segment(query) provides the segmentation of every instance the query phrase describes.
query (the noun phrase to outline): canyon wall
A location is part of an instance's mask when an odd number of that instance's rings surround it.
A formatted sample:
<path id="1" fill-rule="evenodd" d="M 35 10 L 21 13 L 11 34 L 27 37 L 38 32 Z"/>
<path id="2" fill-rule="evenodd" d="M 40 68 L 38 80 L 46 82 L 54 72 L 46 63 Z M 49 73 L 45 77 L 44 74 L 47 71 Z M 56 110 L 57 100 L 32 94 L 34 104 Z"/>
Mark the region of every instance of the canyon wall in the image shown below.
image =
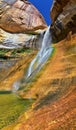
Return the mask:
<path id="1" fill-rule="evenodd" d="M 38 45 L 38 41 L 41 41 L 42 40 L 42 36 L 40 34 L 42 30 L 47 28 L 47 25 L 43 17 L 40 13 L 30 2 L 21 0 L 1 0 L 0 3 L 0 48 L 11 49 L 15 49 L 23 47 L 29 47 L 38 49 L 40 45 Z"/>
<path id="2" fill-rule="evenodd" d="M 32 32 L 39 29 L 44 29 L 46 26 L 46 24 L 42 16 L 39 12 L 30 2 L 26 1 L 25 2 L 20 0 L 13 0 L 9 2 L 9 0 L 1 0 L 0 3 L 0 15 L 1 13 L 0 18 L 0 28 L 1 28 L 9 32 L 15 33 L 24 32 L 22 33 L 26 32 L 27 33 Z"/>
<path id="3" fill-rule="evenodd" d="M 65 38 L 70 31 L 71 35 L 72 33 L 76 33 L 76 0 L 65 0 L 67 1 L 63 0 L 54 0 L 53 5 L 51 9 L 50 13 L 52 20 L 51 28 L 52 32 L 53 40 L 56 42 L 60 40 Z"/>
<path id="4" fill-rule="evenodd" d="M 51 15 L 52 21 L 51 28 L 52 32 L 53 40 L 58 41 L 66 37 L 65 39 L 61 41 L 57 44 L 53 45 L 55 49 L 52 56 L 47 62 L 47 63 L 38 75 L 38 76 L 33 79 L 33 82 L 30 82 L 26 87 L 26 83 L 22 85 L 25 88 L 18 92 L 22 98 L 28 99 L 36 99 L 34 105 L 33 103 L 32 108 L 26 112 L 25 112 L 19 117 L 18 121 L 2 129 L 3 130 L 75 130 L 76 128 L 76 34 L 72 36 L 70 34 L 75 33 L 76 29 L 76 0 L 55 0 L 52 7 L 51 11 Z M 15 67 L 18 72 L 14 76 L 14 69 L 13 72 L 13 77 L 11 74 L 8 81 L 8 78 L 4 84 L 5 88 L 6 86 L 6 82 L 11 81 L 10 79 L 14 80 L 15 76 L 20 75 L 21 75 L 20 71 L 24 68 L 26 64 L 28 59 L 31 60 L 31 56 L 33 55 L 29 55 L 30 59 L 27 57 L 25 61 L 21 59 L 20 69 L 19 67 L 18 69 L 18 63 Z M 16 6 L 17 7 L 22 4 L 23 6 L 19 9 L 24 8 L 25 8 L 25 3 L 29 3 L 27 1 L 23 4 L 21 3 L 24 3 L 22 1 L 18 0 L 16 2 L 12 0 L 13 4 L 14 5 L 11 5 L 10 1 L 9 0 L 5 0 L 4 1 L 9 2 L 7 5 L 12 7 L 13 8 L 12 6 Z M 23 32 L 23 27 L 18 22 L 19 28 L 17 31 L 22 32 Z M 42 27 L 43 25 L 45 26 L 40 28 L 46 28 L 46 24 L 44 24 L 44 20 L 42 20 L 43 22 Z M 10 29 L 7 31 L 11 30 L 11 25 L 10 27 L 5 29 L 5 30 Z M 11 35 L 12 38 L 17 32 L 13 32 L 15 33 Z M 5 28 L 3 27 L 5 26 L 1 25 L 1 20 L 0 22 L 1 28 Z M 0 7 L 4 6 L 4 2 Z M 12 31 L 16 31 L 17 28 L 16 28 Z M 23 61 L 23 68 L 22 66 L 22 60 Z M 15 25 L 13 22 L 12 26 Z M 10 39 L 10 33 L 9 32 L 9 37 Z M 9 18 L 6 17 L 8 21 Z M 35 33 L 33 29 L 32 31 L 34 33 Z M 5 36 L 6 38 L 7 34 L 7 32 Z M 1 33 L 3 33 L 2 29 Z M 1 0 L 2 3 L 3 1 L 3 0 Z M 39 24 L 34 23 L 37 25 Z M 22 21 L 22 19 L 19 20 Z M 4 7 L 3 10 L 4 12 Z M 4 13 L 5 14 L 8 12 Z M 35 29 L 37 28 L 32 28 Z M 3 87 L 3 82 L 2 85 Z"/>

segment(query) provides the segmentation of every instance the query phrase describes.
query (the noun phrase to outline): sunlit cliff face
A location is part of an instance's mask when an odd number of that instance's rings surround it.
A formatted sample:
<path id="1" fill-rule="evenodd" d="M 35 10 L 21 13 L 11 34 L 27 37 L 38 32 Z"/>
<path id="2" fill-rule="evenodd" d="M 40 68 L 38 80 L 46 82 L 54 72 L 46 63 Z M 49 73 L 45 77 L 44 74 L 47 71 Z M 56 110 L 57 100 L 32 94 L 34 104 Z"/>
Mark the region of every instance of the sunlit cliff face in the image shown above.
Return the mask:
<path id="1" fill-rule="evenodd" d="M 20 101 L 19 105 L 21 105 L 21 99 L 19 98 L 26 99 L 36 99 L 34 103 L 27 112 L 25 111 L 24 111 L 16 122 L 7 126 L 7 128 L 3 128 L 2 130 L 51 130 L 75 130 L 76 126 L 76 115 L 75 117 L 76 109 L 76 35 L 72 36 L 72 32 L 70 32 L 65 39 L 52 46 L 56 49 L 54 49 L 54 52 L 48 60 L 47 62 L 41 71 L 35 76 L 34 74 L 34 79 L 32 80 L 28 80 L 30 81 L 28 84 L 24 82 L 25 78 L 25 72 L 27 72 L 28 67 L 31 62 L 36 54 L 37 54 L 37 49 L 36 51 L 32 50 L 28 55 L 27 50 L 25 47 L 23 48 L 26 53 L 21 54 L 19 48 L 15 54 L 15 49 L 12 51 L 13 57 L 9 57 L 10 62 L 6 59 L 7 60 L 0 59 L 0 63 L 1 61 L 2 60 L 2 66 L 6 67 L 4 69 L 0 69 L 0 94 L 1 92 L 0 97 L 3 91 L 3 90 L 7 90 L 9 93 L 14 86 L 13 92 L 18 92 L 15 95 L 20 99 Z M 31 25 L 30 29 L 32 27 L 32 23 L 31 21 L 34 20 L 34 25 L 36 24 L 38 28 L 36 28 L 36 29 L 40 28 L 39 24 L 39 21 L 43 21 L 43 22 L 40 22 L 42 26 L 45 25 L 44 20 L 39 20 L 40 18 L 41 15 L 37 15 L 36 11 L 34 8 L 34 13 L 31 13 L 33 8 L 29 8 L 26 10 L 29 10 L 30 14 L 32 14 L 36 13 L 34 16 L 30 17 L 30 16 L 32 16 L 27 14 L 25 18 L 24 17 L 26 7 L 29 7 L 29 1 L 25 2 L 21 2 L 21 0 L 1 0 L 4 4 L 0 5 L 2 8 L 2 16 L 1 14 L 2 21 L 2 23 L 0 19 L 1 25 L 2 25 L 4 20 L 4 23 L 4 29 L 10 25 L 11 31 L 13 30 L 15 34 L 18 28 L 21 33 L 24 32 L 24 27 L 20 25 L 22 25 L 27 23 L 28 24 L 27 29 L 25 27 L 26 33 L 29 25 L 30 25 L 29 21 L 25 20 L 29 15 Z M 4 100 L 5 101 L 1 100 L 2 104 L 0 103 L 1 108 L 0 109 L 0 125 L 2 125 L 3 121 L 6 123 L 4 120 L 6 116 L 6 111 L 8 110 L 7 116 L 11 113 L 14 108 L 13 102 L 9 100 L 13 97 L 4 98 L 6 97 L 4 96 L 3 95 Z M 44 40 L 43 45 L 39 53 L 40 57 L 36 58 L 36 63 L 34 66 L 37 64 L 38 58 L 40 58 L 39 63 L 39 65 L 43 64 L 45 59 L 48 54 L 49 44 L 51 41 L 51 33 L 48 32 L 45 38 L 43 36 L 42 39 L 44 39 Z M 69 16 L 68 12 L 72 14 L 74 16 L 72 20 L 73 23 L 75 19 L 75 17 L 72 13 L 73 12 L 74 14 L 74 9 L 70 8 L 69 9 L 66 15 L 66 12 L 69 6 L 66 5 L 66 9 L 64 7 L 63 13 L 59 17 L 58 16 L 59 22 L 61 17 L 65 12 L 65 19 L 62 17 L 62 23 L 66 24 L 65 23 L 69 20 Z M 55 36 L 59 39 L 62 34 L 59 30 L 60 28 L 58 20 L 54 23 L 54 28 L 55 30 L 54 34 L 58 34 Z M 6 22 L 8 19 L 10 13 L 10 19 L 12 16 L 16 20 L 16 24 L 18 21 L 18 27 L 13 24 Z M 56 8 L 54 8 L 56 12 L 53 13 L 53 15 L 56 14 L 58 8 L 59 8 L 56 3 Z M 20 82 L 22 86 L 19 87 L 23 87 L 17 91 L 19 83 Z M 17 63 L 11 67 L 7 65 L 11 64 L 15 62 Z M 1 122 L 1 113 L 2 114 L 4 118 L 2 122 Z M 13 16 L 12 11 L 10 11 L 12 9 L 13 7 L 13 12 L 15 12 L 15 16 Z M 14 104 L 16 100 L 17 102 L 16 101 L 17 108 L 18 99 L 17 101 L 15 97 Z M 5 55 L 7 57 L 11 54 L 9 53 Z M 12 105 L 12 109 L 10 110 L 10 105 Z M 55 0 L 58 1 L 66 1 L 64 0 Z M 60 4 L 60 8 L 62 8 L 62 4 Z M 16 4 L 12 4 L 16 1 L 17 1 Z M 18 15 L 19 11 L 20 8 L 20 15 Z M 22 109 L 24 108 L 23 103 L 22 105 Z M 13 121 L 14 117 L 10 119 Z M 9 8 L 7 10 L 7 7 L 10 7 L 9 11 Z M 0 42 L 0 45 L 4 43 Z M 15 115 L 15 111 L 13 113 L 13 115 Z M 21 43 L 23 43 L 22 40 L 21 38 Z M 4 102 L 5 104 L 6 107 L 4 107 Z M 18 52 L 20 54 L 16 55 Z M 6 64 L 5 61 L 9 63 Z M 30 73 L 28 76 L 32 75 Z M 61 32 L 64 29 L 62 28 Z M 17 109 L 16 109 L 17 112 L 19 110 Z M 20 18 L 18 17 L 16 16 L 20 16 Z M 19 23 L 23 22 L 23 24 Z M 67 28 L 65 28 L 66 32 Z M 10 36 L 9 34 L 9 38 L 10 40 Z M 16 59 L 16 61 L 12 61 Z M 19 82 L 15 82 L 15 81 L 19 81 Z M 72 9 L 72 12 L 71 11 L 70 9 Z M 14 35 L 13 33 L 10 34 Z M 7 16 L 6 14 L 7 11 Z M 34 26 L 32 29 L 33 30 Z M 63 34 L 64 37 L 64 32 Z M 4 48 L 3 51 L 5 50 Z"/>

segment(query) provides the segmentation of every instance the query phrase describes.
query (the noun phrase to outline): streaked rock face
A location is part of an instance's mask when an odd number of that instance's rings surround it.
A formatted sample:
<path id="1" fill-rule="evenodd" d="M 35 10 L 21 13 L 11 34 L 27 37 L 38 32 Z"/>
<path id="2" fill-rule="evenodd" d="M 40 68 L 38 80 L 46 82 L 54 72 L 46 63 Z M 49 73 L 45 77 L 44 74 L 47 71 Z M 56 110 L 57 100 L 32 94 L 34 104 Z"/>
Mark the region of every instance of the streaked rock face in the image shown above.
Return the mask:
<path id="1" fill-rule="evenodd" d="M 24 2 L 20 0 L 1 0 L 0 3 L 0 28 L 1 28 L 9 32 L 16 33 L 23 32 L 30 33 L 28 32 L 33 32 L 38 29 L 43 29 L 47 26 L 42 16 L 39 12 L 30 2 L 26 1 Z"/>
<path id="2" fill-rule="evenodd" d="M 31 34 L 30 36 L 30 34 L 18 33 L 13 33 L 15 34 L 7 32 L 1 29 L 0 30 L 0 49 L 4 49 L 2 48 L 7 49 L 16 49 L 24 47 L 25 48 L 30 48 L 39 49 L 41 46 L 42 41 L 44 34 L 45 30 L 43 31 L 40 30 L 39 34 L 35 35 Z"/>
<path id="3" fill-rule="evenodd" d="M 55 0 L 52 7 L 51 12 L 52 23 L 51 28 L 53 36 L 53 39 L 57 41 L 58 41 L 66 37 L 67 34 L 71 31 L 72 33 L 76 33 L 76 0 L 65 0 L 67 1 L 63 0 L 59 1 L 61 0 Z"/>
<path id="4" fill-rule="evenodd" d="M 40 42 L 41 44 L 42 39 L 42 35 L 40 34 L 47 26 L 42 16 L 39 12 L 32 4 L 27 1 L 19 0 L 1 0 L 0 3 L 0 48 L 10 49 L 14 49 L 15 47 L 15 49 L 23 47 L 37 48 L 37 50 L 40 46 L 38 42 Z M 33 34 L 38 34 L 34 36 Z M 31 35 L 27 34 L 30 33 L 31 33 Z M 40 30 L 40 32 L 37 31 Z"/>
<path id="5" fill-rule="evenodd" d="M 53 6 L 52 6 L 50 14 L 52 19 L 52 23 L 54 23 L 59 14 L 63 11 L 64 6 L 68 3 L 69 0 L 64 1 L 66 0 L 53 0 Z"/>
<path id="6" fill-rule="evenodd" d="M 14 124 L 4 128 L 3 130 L 75 130 L 76 126 L 76 35 L 64 40 L 57 44 L 55 44 L 56 50 L 52 58 L 48 62 L 45 68 L 42 72 L 40 76 L 39 78 L 38 76 L 37 80 L 34 80 L 32 84 L 29 85 L 29 90 L 27 86 L 27 91 L 22 91 L 21 93 L 23 98 L 24 97 L 25 99 L 29 98 L 30 99 L 35 98 L 37 99 L 35 103 L 32 106 L 31 110 L 27 112 L 26 112 L 19 118 L 18 122 Z"/>

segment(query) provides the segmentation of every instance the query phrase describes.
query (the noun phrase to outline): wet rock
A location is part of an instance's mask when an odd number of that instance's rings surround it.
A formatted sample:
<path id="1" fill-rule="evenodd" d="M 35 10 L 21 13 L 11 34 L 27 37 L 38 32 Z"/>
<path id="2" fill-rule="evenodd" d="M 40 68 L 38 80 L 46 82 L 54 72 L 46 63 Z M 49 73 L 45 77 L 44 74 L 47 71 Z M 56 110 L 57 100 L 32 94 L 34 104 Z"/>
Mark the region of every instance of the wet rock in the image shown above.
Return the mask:
<path id="1" fill-rule="evenodd" d="M 26 87 L 26 83 L 24 86 L 25 87 L 24 91 L 21 92 L 21 96 L 26 99 L 27 98 L 31 99 L 35 97 L 36 99 L 36 101 L 32 106 L 31 110 L 25 113 L 24 114 L 20 119 L 19 117 L 18 123 L 16 123 L 13 125 L 11 125 L 4 129 L 2 130 L 14 129 L 27 130 L 65 130 L 75 130 L 76 126 L 76 114 L 75 116 L 76 110 L 76 68 L 76 51 L 74 51 L 74 50 L 76 46 L 76 35 L 73 35 L 71 40 L 70 41 L 66 40 L 60 41 L 58 44 L 54 45 L 56 48 L 56 50 L 52 58 L 48 62 L 46 66 L 43 70 L 39 77 L 35 78 L 35 80 L 33 80 L 33 82 Z M 68 48 L 66 48 L 66 44 L 69 44 Z M 29 118 L 26 118 L 26 114 L 27 116 Z"/>

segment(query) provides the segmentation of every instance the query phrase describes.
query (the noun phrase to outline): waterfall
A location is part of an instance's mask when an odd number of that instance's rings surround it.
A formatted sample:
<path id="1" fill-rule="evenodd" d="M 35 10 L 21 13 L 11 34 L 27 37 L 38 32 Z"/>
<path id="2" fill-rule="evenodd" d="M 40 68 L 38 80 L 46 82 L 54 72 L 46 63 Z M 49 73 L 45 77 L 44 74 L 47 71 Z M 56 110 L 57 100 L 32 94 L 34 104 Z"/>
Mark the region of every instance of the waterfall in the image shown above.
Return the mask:
<path id="1" fill-rule="evenodd" d="M 34 76 L 34 74 L 36 74 L 43 66 L 48 59 L 51 54 L 53 50 L 53 48 L 51 44 L 52 40 L 51 37 L 51 33 L 50 28 L 49 26 L 45 33 L 43 38 L 41 48 L 37 55 L 36 56 L 32 61 L 30 64 L 30 66 L 29 66 L 27 74 L 25 78 L 24 79 L 25 82 L 27 82 L 30 77 Z M 20 88 L 21 82 L 16 81 L 13 85 L 13 89 L 12 92 L 15 92 Z"/>
<path id="2" fill-rule="evenodd" d="M 19 89 L 20 83 L 21 82 L 16 81 L 13 85 L 12 93 L 13 92 L 14 93 Z"/>
<path id="3" fill-rule="evenodd" d="M 36 56 L 32 61 L 30 64 L 27 74 L 27 78 L 31 76 L 36 70 L 40 70 L 45 63 L 47 61 L 53 50 L 51 43 L 52 41 L 50 27 L 50 25 L 44 35 L 41 48 L 37 55 Z"/>

